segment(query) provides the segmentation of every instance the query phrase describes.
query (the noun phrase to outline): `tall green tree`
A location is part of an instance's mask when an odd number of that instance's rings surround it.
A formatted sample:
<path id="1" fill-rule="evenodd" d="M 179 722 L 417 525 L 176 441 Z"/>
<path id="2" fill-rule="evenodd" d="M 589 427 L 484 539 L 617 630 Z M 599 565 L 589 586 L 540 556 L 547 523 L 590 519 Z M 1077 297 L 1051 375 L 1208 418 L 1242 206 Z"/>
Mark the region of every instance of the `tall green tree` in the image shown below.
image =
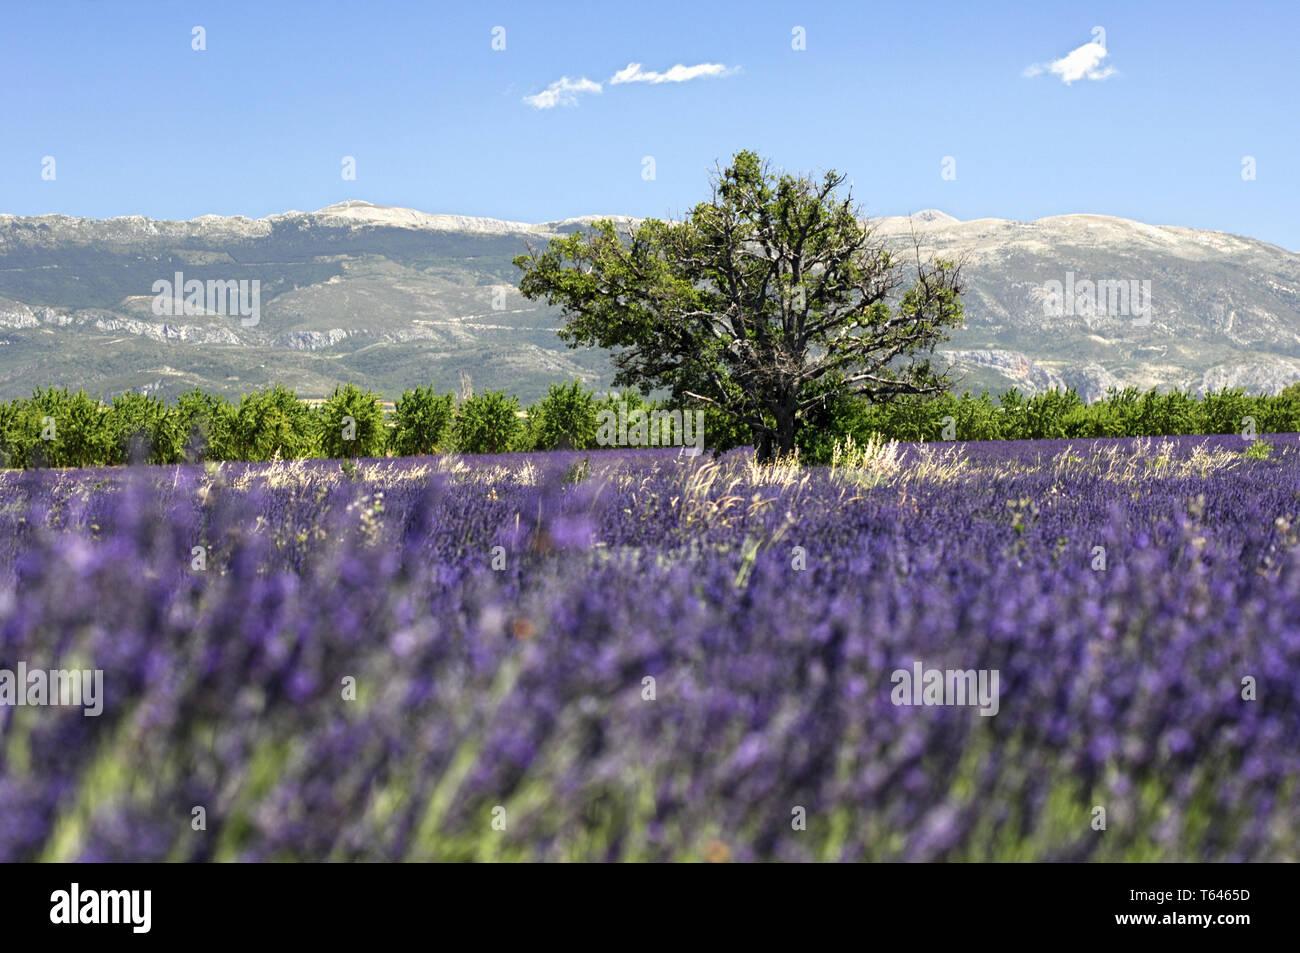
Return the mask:
<path id="1" fill-rule="evenodd" d="M 833 395 L 858 395 L 872 401 L 944 391 L 947 374 L 931 365 L 932 351 L 963 319 L 957 263 L 922 259 L 918 247 L 912 278 L 862 221 L 842 174 L 830 170 L 821 179 L 774 172 L 753 152 L 743 151 L 713 177 L 710 200 L 696 205 L 681 223 L 647 219 L 621 236 L 607 219 L 517 258 L 521 294 L 562 307 L 566 323 L 560 334 L 571 346 L 598 346 L 614 350 L 615 384 L 670 390 L 675 401 L 701 400 L 750 428 L 761 460 L 792 452 L 799 432 Z"/>
<path id="2" fill-rule="evenodd" d="M 547 394 L 529 412 L 528 424 L 531 449 L 547 451 L 558 449 L 590 449 L 596 446 L 597 416 L 597 401 L 593 392 L 582 387 L 581 381 L 574 379 L 568 384 L 551 384 Z"/>
<path id="3" fill-rule="evenodd" d="M 404 390 L 394 405 L 393 421 L 394 425 L 390 435 L 390 443 L 393 450 L 399 456 L 427 455 L 443 448 L 448 438 L 455 407 L 454 395 L 449 392 L 439 396 L 431 386 L 427 388 L 418 386 L 411 390 Z"/>
<path id="4" fill-rule="evenodd" d="M 37 388 L 26 403 L 22 428 L 27 466 L 80 467 L 106 464 L 113 454 L 112 440 L 104 419 L 105 415 L 98 401 L 89 397 L 83 390 L 72 394 L 68 389 Z"/>
<path id="5" fill-rule="evenodd" d="M 111 444 L 109 463 L 142 463 L 171 464 L 183 460 L 184 442 L 176 410 L 157 397 L 128 390 L 115 396 L 103 416 Z"/>
<path id="6" fill-rule="evenodd" d="M 185 459 L 190 462 L 227 460 L 235 459 L 236 450 L 233 444 L 236 416 L 236 408 L 220 394 L 209 394 L 196 387 L 177 397 L 176 411 Z"/>
<path id="7" fill-rule="evenodd" d="M 516 397 L 508 396 L 502 391 L 486 391 L 467 398 L 458 408 L 453 425 L 456 447 L 460 452 L 472 454 L 496 454 L 515 450 L 523 433 L 519 404 Z"/>
<path id="8" fill-rule="evenodd" d="M 384 453 L 387 437 L 379 395 L 370 391 L 363 391 L 353 383 L 342 387 L 337 386 L 320 408 L 320 449 L 323 455 L 330 458 L 380 457 Z"/>
<path id="9" fill-rule="evenodd" d="M 232 438 L 236 459 L 248 461 L 267 461 L 278 455 L 282 459 L 311 456 L 315 453 L 319 436 L 319 417 L 291 391 L 279 383 L 270 388 L 243 395 L 236 410 Z"/>

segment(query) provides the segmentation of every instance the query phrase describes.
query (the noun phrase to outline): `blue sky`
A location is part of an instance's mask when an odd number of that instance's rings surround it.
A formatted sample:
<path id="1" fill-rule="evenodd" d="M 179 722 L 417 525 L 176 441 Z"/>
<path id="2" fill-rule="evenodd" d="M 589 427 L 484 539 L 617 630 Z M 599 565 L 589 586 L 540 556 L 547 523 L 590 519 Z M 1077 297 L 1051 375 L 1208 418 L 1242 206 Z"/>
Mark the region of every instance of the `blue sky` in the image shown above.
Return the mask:
<path id="1" fill-rule="evenodd" d="M 1296 119 L 1300 3 L 1282 2 L 808 4 L 796 3 L 212 3 L 57 0 L 6 7 L 0 17 L 0 213 L 172 218 L 314 209 L 349 198 L 442 212 L 538 222 L 584 214 L 677 215 L 705 196 L 708 170 L 741 148 L 754 148 L 789 170 L 844 170 L 870 215 L 890 215 L 936 207 L 963 219 L 993 217 L 1023 220 L 1080 211 L 1235 232 L 1300 250 L 1300 125 Z M 550 109 L 527 102 L 563 77 L 601 86 Z M 342 179 L 342 157 L 355 156 L 356 180 Z M 192 50 L 192 27 L 205 28 L 206 50 Z M 640 82 L 610 82 L 635 62 Z M 794 27 L 804 28 L 807 49 L 791 49 Z M 505 27 L 505 50 L 492 49 L 495 26 Z M 41 178 L 45 156 L 54 157 L 54 180 Z M 1255 180 L 1241 177 L 1246 156 L 1254 157 Z M 945 155 L 955 160 L 955 179 L 942 176 Z M 654 156 L 654 179 L 643 177 L 645 156 Z M 1099 58 L 1093 27 L 1106 31 Z"/>

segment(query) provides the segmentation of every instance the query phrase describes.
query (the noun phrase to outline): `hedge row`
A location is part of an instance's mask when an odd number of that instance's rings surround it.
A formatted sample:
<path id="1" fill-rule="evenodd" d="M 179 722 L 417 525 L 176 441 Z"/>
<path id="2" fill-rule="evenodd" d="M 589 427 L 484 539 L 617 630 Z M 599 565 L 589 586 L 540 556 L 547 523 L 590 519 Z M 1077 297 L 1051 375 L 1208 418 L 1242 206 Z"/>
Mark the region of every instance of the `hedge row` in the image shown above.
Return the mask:
<path id="1" fill-rule="evenodd" d="M 492 453 L 636 445 L 638 412 L 652 419 L 669 408 L 631 392 L 600 397 L 575 382 L 552 385 L 546 397 L 523 412 L 517 398 L 492 390 L 461 401 L 430 386 L 405 390 L 387 415 L 378 394 L 349 385 L 338 387 L 319 407 L 311 407 L 282 385 L 247 394 L 235 403 L 195 388 L 170 404 L 154 396 L 126 392 L 105 403 L 66 389 L 38 389 L 31 398 L 0 402 L 0 467 L 116 465 L 131 462 L 266 461 L 274 458 L 408 456 L 443 452 Z M 850 435 L 861 441 L 873 433 L 904 441 L 1079 438 L 1300 431 L 1300 382 L 1273 396 L 1250 396 L 1238 390 L 1223 390 L 1199 398 L 1188 392 L 1112 390 L 1105 399 L 1086 405 L 1074 391 L 1052 391 L 1026 398 L 1013 389 L 995 399 L 987 394 L 904 399 L 879 405 L 853 398 L 835 398 L 816 410 L 799 437 L 800 458 L 809 463 L 827 461 L 834 443 Z M 750 441 L 750 433 L 710 411 L 704 411 L 703 447 L 719 451 Z M 622 428 L 616 441 L 601 425 L 617 417 Z"/>
<path id="2" fill-rule="evenodd" d="M 849 433 L 858 438 L 876 432 L 901 441 L 990 440 L 1127 437 L 1238 433 L 1246 435 L 1300 431 L 1300 386 L 1297 382 L 1274 396 L 1254 396 L 1228 388 L 1199 397 L 1189 392 L 1127 389 L 1110 389 L 1106 398 L 1086 405 L 1074 391 L 1050 391 L 1027 398 L 1013 388 L 999 397 L 945 394 L 935 398 L 908 398 L 885 404 L 842 400 L 825 408 L 815 426 L 807 428 L 801 448 L 809 458 L 823 458 L 834 441 Z"/>
<path id="3" fill-rule="evenodd" d="M 208 461 L 261 461 L 308 457 L 343 458 L 422 455 L 442 452 L 495 453 L 558 449 L 589 449 L 607 444 L 598 441 L 597 424 L 601 410 L 652 411 L 659 406 L 632 392 L 600 398 L 577 382 L 552 386 L 547 396 L 524 412 L 516 398 L 491 390 L 458 402 L 452 393 L 438 394 L 433 387 L 405 390 L 387 415 L 381 407 L 381 395 L 349 385 L 339 387 L 314 409 L 282 385 L 244 395 L 237 403 L 195 388 L 169 403 L 150 395 L 123 392 L 106 403 L 67 389 L 38 389 L 31 398 L 0 403 L 0 467 L 89 466 L 143 462 L 163 464 Z M 736 433 L 727 445 L 744 442 Z M 713 434 L 731 433 L 714 425 Z"/>

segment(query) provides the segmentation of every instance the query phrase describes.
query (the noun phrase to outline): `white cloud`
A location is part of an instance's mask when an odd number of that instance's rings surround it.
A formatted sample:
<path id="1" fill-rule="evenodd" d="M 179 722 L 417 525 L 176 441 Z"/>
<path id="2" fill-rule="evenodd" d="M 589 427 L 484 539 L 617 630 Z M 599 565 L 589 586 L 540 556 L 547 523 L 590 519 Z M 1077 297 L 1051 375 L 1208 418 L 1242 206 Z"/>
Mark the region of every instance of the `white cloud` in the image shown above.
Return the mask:
<path id="1" fill-rule="evenodd" d="M 542 92 L 524 97 L 523 101 L 537 109 L 549 109 L 559 106 L 576 106 L 579 93 L 601 93 L 602 85 L 584 77 L 574 80 L 565 76 L 551 84 Z"/>
<path id="2" fill-rule="evenodd" d="M 656 84 L 668 82 L 683 82 L 702 77 L 713 77 L 726 75 L 729 71 L 725 64 L 707 63 L 690 66 L 679 64 L 662 73 L 644 70 L 641 63 L 629 63 L 627 67 L 617 72 L 609 81 L 610 85 L 638 82 Z"/>
<path id="3" fill-rule="evenodd" d="M 1058 76 L 1067 86 L 1082 79 L 1096 81 L 1104 80 L 1116 73 L 1116 68 L 1109 66 L 1102 66 L 1102 61 L 1109 55 L 1105 45 L 1096 39 L 1077 48 L 1061 58 L 1046 64 L 1034 64 L 1026 68 L 1022 75 L 1029 79 L 1048 72 Z"/>
<path id="4" fill-rule="evenodd" d="M 735 71 L 722 64 L 704 63 L 692 66 L 676 65 L 664 72 L 648 71 L 639 63 L 629 63 L 627 67 L 619 71 L 608 81 L 610 85 L 633 83 L 679 83 L 702 77 L 715 77 L 727 75 Z M 524 97 L 523 101 L 534 108 L 541 110 L 551 109 L 557 106 L 576 106 L 580 94 L 598 94 L 602 92 L 602 84 L 583 77 L 574 80 L 565 76 L 551 84 L 541 92 Z"/>

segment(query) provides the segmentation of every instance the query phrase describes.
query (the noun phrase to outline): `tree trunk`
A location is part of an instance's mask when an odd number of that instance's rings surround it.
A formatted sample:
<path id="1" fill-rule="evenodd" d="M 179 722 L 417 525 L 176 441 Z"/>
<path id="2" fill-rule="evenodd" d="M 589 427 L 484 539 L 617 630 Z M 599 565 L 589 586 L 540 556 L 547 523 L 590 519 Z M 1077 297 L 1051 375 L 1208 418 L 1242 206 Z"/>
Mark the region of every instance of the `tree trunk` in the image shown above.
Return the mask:
<path id="1" fill-rule="evenodd" d="M 797 409 L 794 396 L 791 395 L 780 403 L 774 414 L 776 422 L 775 448 L 777 456 L 783 458 L 791 456 L 795 450 L 796 422 Z"/>

